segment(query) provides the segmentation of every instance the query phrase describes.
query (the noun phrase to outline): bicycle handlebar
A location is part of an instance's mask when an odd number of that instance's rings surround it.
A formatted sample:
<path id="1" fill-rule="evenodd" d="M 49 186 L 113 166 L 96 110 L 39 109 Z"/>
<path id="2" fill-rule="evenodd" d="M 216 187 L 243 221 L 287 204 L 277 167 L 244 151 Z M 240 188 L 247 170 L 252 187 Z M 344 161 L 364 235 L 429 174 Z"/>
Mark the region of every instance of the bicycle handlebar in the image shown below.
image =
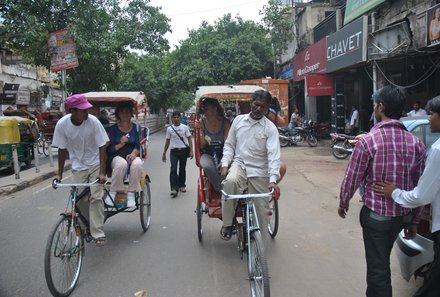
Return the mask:
<path id="1" fill-rule="evenodd" d="M 59 181 L 56 179 L 55 178 L 52 182 L 52 187 L 55 189 L 63 187 L 86 187 L 95 186 L 99 185 L 99 178 L 94 181 L 89 183 L 85 183 L 69 184 L 64 184 Z"/>
<path id="2" fill-rule="evenodd" d="M 267 198 L 271 197 L 274 192 L 274 190 L 273 188 L 270 192 L 264 193 L 246 194 L 228 194 L 222 190 L 221 191 L 222 194 L 224 199 L 240 199 L 259 198 Z"/>

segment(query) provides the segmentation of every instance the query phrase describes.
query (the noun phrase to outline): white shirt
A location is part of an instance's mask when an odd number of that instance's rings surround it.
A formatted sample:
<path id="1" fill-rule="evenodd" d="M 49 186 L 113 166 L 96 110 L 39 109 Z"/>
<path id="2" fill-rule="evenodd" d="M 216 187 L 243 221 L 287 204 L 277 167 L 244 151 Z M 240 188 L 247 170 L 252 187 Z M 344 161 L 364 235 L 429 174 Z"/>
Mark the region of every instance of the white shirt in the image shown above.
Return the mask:
<path id="1" fill-rule="evenodd" d="M 350 126 L 351 126 L 355 125 L 353 126 L 358 127 L 359 125 L 359 114 L 358 110 L 354 110 L 352 113 L 351 119 L 350 122 Z"/>
<path id="2" fill-rule="evenodd" d="M 406 115 L 410 116 L 414 116 L 427 115 L 427 112 L 423 109 L 419 108 L 421 109 L 419 109 L 416 111 L 414 110 L 412 110 Z"/>
<path id="3" fill-rule="evenodd" d="M 395 189 L 392 194 L 393 200 L 404 207 L 410 208 L 414 208 L 431 203 L 432 211 L 432 231 L 433 233 L 440 230 L 440 176 L 439 172 L 440 164 L 440 138 L 432 146 L 426 161 L 426 166 L 418 182 L 418 185 L 411 191 L 404 191 L 400 189 Z"/>
<path id="4" fill-rule="evenodd" d="M 259 120 L 252 119 L 249 114 L 236 116 L 232 124 L 229 133 L 224 145 L 223 153 L 223 157 L 221 161 L 222 167 L 228 167 L 232 162 L 232 165 L 238 165 L 245 169 L 248 177 L 269 177 L 271 182 L 276 182 L 279 176 L 280 164 L 280 151 L 279 136 L 277 128 L 270 120 L 265 117 Z"/>
<path id="5" fill-rule="evenodd" d="M 99 147 L 104 146 L 109 139 L 107 134 L 104 128 L 97 118 L 91 115 L 79 126 L 74 125 L 71 120 L 71 114 L 68 114 L 60 119 L 56 124 L 53 138 L 52 145 L 61 149 L 67 149 L 69 153 L 69 157 L 72 163 L 72 169 L 76 171 L 83 171 L 99 164 Z"/>
<path id="6" fill-rule="evenodd" d="M 178 126 L 173 125 L 168 127 L 166 131 L 166 139 L 170 139 L 170 149 L 183 148 L 187 147 L 184 144 L 188 145 L 189 147 L 188 139 L 191 135 L 188 126 L 184 125 L 185 124 L 181 124 Z M 178 133 L 185 143 L 185 144 L 182 141 L 176 133 L 176 132 Z M 177 131 L 175 132 L 172 128 L 172 127 Z"/>

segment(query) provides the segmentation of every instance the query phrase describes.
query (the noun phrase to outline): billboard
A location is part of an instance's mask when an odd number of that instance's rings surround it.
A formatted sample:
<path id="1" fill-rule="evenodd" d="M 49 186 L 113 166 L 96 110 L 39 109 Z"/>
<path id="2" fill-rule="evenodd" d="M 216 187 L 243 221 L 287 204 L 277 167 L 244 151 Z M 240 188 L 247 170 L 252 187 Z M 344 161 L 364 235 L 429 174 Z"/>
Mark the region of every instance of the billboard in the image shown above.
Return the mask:
<path id="1" fill-rule="evenodd" d="M 366 60 L 367 44 L 367 17 L 365 16 L 344 27 L 335 33 L 327 37 L 326 62 L 327 72 L 331 72 L 339 69 L 353 65 Z"/>
<path id="2" fill-rule="evenodd" d="M 48 43 L 51 64 L 50 70 L 55 72 L 66 69 L 73 68 L 79 66 L 78 59 L 76 53 L 76 47 L 72 37 L 69 32 L 67 28 L 50 33 Z"/>
<path id="3" fill-rule="evenodd" d="M 347 0 L 346 4 L 344 20 L 344 25 L 345 25 L 375 7 L 384 2 L 386 1 L 384 0 Z"/>
<path id="4" fill-rule="evenodd" d="M 426 24 L 427 32 L 427 46 L 434 46 L 440 44 L 440 4 L 437 4 L 429 9 L 427 12 L 427 26 Z"/>

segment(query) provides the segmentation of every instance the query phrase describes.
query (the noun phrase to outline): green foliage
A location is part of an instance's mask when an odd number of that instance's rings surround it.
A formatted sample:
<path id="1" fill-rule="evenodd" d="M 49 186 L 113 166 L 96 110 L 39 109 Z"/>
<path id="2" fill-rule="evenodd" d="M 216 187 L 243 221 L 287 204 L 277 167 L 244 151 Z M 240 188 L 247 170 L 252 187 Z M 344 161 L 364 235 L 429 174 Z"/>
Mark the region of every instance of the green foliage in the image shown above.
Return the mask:
<path id="1" fill-rule="evenodd" d="M 172 52 L 162 56 L 148 57 L 132 57 L 126 60 L 123 67 L 124 75 L 121 79 L 121 88 L 130 88 L 136 86 L 145 90 L 150 104 L 154 110 L 170 108 L 185 110 L 194 104 L 194 92 L 198 86 L 208 85 L 236 84 L 243 80 L 264 77 L 271 74 L 273 59 L 270 40 L 266 38 L 267 32 L 263 27 L 251 21 L 244 21 L 240 18 L 232 19 L 230 15 L 226 15 L 211 25 L 203 21 L 199 28 L 189 32 L 189 38 L 182 41 L 178 47 Z"/>
<path id="2" fill-rule="evenodd" d="M 157 8 L 147 5 L 148 1 L 138 0 L 119 1 L 115 0 L 45 0 L 36 1 L 22 0 L 10 1 L 0 0 L 0 17 L 4 23 L 0 30 L 0 43 L 22 54 L 32 64 L 50 67 L 47 42 L 49 33 L 61 28 L 68 27 L 76 42 L 76 50 L 80 66 L 66 71 L 70 79 L 71 91 L 75 93 L 93 90 L 111 89 L 115 87 L 123 59 L 128 55 L 130 49 L 139 49 L 150 54 L 157 54 L 169 50 L 168 41 L 163 38 L 164 34 L 170 30 L 169 20 Z"/>
<path id="3" fill-rule="evenodd" d="M 294 24 L 291 15 L 290 7 L 282 5 L 279 1 L 275 0 L 269 0 L 267 5 L 264 6 L 260 14 L 264 15 L 262 20 L 265 28 L 269 31 L 271 42 L 273 46 L 274 54 L 278 62 L 279 62 L 282 53 L 287 50 L 289 43 L 294 40 L 295 36 L 294 31 Z"/>

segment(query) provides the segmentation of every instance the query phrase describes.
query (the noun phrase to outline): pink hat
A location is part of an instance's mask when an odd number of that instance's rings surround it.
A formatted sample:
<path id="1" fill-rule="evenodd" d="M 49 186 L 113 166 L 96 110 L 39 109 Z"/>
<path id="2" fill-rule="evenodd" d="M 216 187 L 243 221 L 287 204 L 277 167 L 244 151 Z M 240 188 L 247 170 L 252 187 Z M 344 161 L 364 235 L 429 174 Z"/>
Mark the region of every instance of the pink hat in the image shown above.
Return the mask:
<path id="1" fill-rule="evenodd" d="M 65 103 L 68 108 L 74 108 L 82 110 L 85 110 L 91 108 L 92 106 L 88 101 L 85 95 L 81 94 L 76 94 L 66 98 Z"/>

